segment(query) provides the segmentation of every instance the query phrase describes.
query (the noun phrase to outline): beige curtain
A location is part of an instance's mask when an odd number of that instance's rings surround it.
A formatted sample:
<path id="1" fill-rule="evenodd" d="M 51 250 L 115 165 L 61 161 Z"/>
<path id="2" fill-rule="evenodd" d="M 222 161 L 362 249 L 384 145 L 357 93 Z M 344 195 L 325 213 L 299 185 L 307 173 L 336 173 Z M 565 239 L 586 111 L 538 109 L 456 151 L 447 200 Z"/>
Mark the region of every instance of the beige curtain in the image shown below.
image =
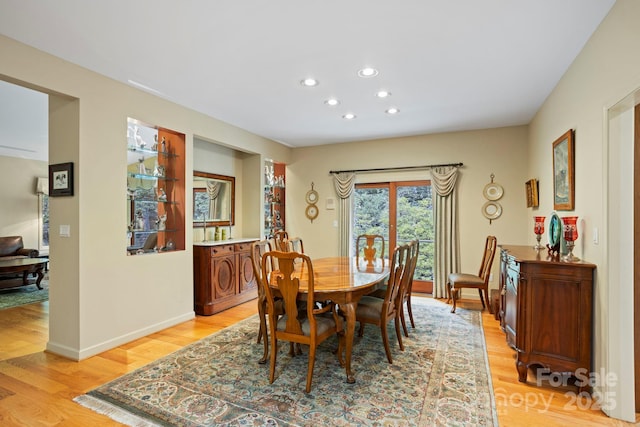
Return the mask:
<path id="1" fill-rule="evenodd" d="M 340 197 L 339 210 L 339 226 L 340 248 L 340 256 L 349 256 L 349 251 L 351 232 L 351 196 L 353 193 L 356 173 L 343 173 L 334 174 L 334 184 L 337 195 Z"/>
<path id="2" fill-rule="evenodd" d="M 209 200 L 209 210 L 208 219 L 220 219 L 217 214 L 217 208 L 216 208 L 218 196 L 220 191 L 221 183 L 216 181 L 216 182 L 210 181 L 212 180 L 207 180 L 206 185 L 207 185 L 207 189 Z"/>
<path id="3" fill-rule="evenodd" d="M 459 271 L 460 262 L 459 257 L 459 242 L 457 218 L 457 207 L 456 184 L 458 173 L 458 167 L 433 168 L 431 172 L 433 188 L 435 189 L 434 207 L 435 225 L 435 249 L 433 298 L 446 298 L 446 284 L 449 273 Z"/>

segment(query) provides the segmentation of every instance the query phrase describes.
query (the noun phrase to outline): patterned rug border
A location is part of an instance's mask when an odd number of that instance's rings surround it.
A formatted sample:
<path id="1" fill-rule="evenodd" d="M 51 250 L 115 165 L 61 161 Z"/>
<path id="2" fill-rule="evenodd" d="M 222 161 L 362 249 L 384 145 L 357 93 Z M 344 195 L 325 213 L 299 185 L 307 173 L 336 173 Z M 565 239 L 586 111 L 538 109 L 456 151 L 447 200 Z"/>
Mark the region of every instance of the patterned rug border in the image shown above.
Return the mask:
<path id="1" fill-rule="evenodd" d="M 49 291 L 48 282 L 46 279 L 41 282 L 42 289 L 38 289 L 35 284 L 20 286 L 9 288 L 0 289 L 0 310 L 2 310 L 17 307 L 28 304 L 46 301 L 49 299 Z"/>
<path id="2" fill-rule="evenodd" d="M 153 369 L 153 365 L 162 365 L 162 361 L 171 361 L 176 355 L 183 354 L 182 359 L 189 359 L 190 351 L 202 345 L 205 340 L 217 344 L 223 345 L 230 340 L 225 340 L 226 335 L 240 331 L 246 327 L 250 327 L 252 335 L 255 331 L 255 324 L 258 315 L 254 315 L 235 323 L 235 324 L 192 343 L 162 358 L 119 377 L 85 394 L 73 399 L 76 403 L 105 415 L 118 422 L 134 427 L 167 426 L 177 425 L 194 426 L 217 425 L 249 425 L 290 426 L 299 425 L 268 411 L 264 413 L 258 411 L 254 408 L 244 406 L 235 401 L 225 399 L 225 394 L 209 396 L 228 407 L 234 407 L 243 413 L 241 417 L 235 417 L 228 423 L 198 423 L 178 416 L 172 421 L 157 417 L 153 414 L 114 399 L 100 390 L 106 390 L 125 377 L 132 378 L 149 370 Z M 428 374 L 427 380 L 424 384 L 424 397 L 419 417 L 412 422 L 403 419 L 383 418 L 384 425 L 467 425 L 467 421 L 443 419 L 439 412 L 440 406 L 451 409 L 455 412 L 456 405 L 461 406 L 465 404 L 464 400 L 459 400 L 456 394 L 456 383 L 479 380 L 484 381 L 488 390 L 486 403 L 483 396 L 475 403 L 478 408 L 486 410 L 486 417 L 480 418 L 476 425 L 498 425 L 497 416 L 486 343 L 483 327 L 482 312 L 459 308 L 456 314 L 448 314 L 448 307 L 440 301 L 429 298 L 414 298 L 414 316 L 416 312 L 416 307 L 440 305 L 440 310 L 446 309 L 448 317 L 442 316 L 443 320 L 449 320 L 448 331 L 452 322 L 463 321 L 479 328 L 477 339 L 473 340 L 482 354 L 483 371 L 475 369 L 476 377 L 470 379 L 465 377 L 452 377 L 436 381 L 430 381 L 432 374 Z M 440 351 L 440 339 L 436 339 L 438 350 L 436 354 L 443 360 L 432 360 L 433 368 L 444 369 L 444 365 L 451 362 L 445 357 L 450 347 L 458 346 L 457 338 L 442 334 L 437 336 L 445 339 L 446 352 Z M 395 331 L 391 331 L 390 338 L 398 351 L 395 339 Z M 281 359 L 286 354 L 280 353 L 278 363 L 281 367 Z M 255 344 L 255 334 L 253 337 L 253 344 L 261 349 L 262 345 Z M 285 376 L 284 372 L 277 372 L 277 376 Z M 321 396 L 313 396 L 312 400 L 321 399 Z M 306 368 L 306 355 L 302 357 Z M 477 365 L 478 369 L 481 362 L 478 356 Z M 376 328 L 368 328 L 369 334 Z M 340 369 L 340 375 L 344 376 L 344 371 Z M 314 375 L 314 386 L 316 383 L 316 375 Z M 302 425 L 309 425 L 306 420 Z M 365 370 L 361 370 L 363 378 Z M 388 365 L 385 357 L 384 364 Z M 298 383 L 296 387 L 303 387 Z M 420 300 L 433 300 L 424 302 Z M 373 423 L 370 425 L 383 425 Z M 302 375 L 297 371 L 297 376 Z M 315 418 L 312 414 L 311 421 Z M 303 377 L 300 381 L 305 382 Z M 461 337 L 465 336 L 463 331 Z"/>

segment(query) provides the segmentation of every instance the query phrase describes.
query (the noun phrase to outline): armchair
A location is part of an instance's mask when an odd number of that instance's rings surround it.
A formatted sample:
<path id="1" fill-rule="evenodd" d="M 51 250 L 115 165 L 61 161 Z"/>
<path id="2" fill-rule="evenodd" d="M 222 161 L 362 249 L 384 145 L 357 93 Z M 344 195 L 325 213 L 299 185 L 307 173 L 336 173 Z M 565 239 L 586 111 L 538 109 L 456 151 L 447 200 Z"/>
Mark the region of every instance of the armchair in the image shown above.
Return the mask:
<path id="1" fill-rule="evenodd" d="M 35 249 L 24 248 L 22 236 L 9 236 L 7 237 L 0 237 L 0 260 L 14 259 L 24 257 L 34 258 L 39 256 L 39 251 Z"/>

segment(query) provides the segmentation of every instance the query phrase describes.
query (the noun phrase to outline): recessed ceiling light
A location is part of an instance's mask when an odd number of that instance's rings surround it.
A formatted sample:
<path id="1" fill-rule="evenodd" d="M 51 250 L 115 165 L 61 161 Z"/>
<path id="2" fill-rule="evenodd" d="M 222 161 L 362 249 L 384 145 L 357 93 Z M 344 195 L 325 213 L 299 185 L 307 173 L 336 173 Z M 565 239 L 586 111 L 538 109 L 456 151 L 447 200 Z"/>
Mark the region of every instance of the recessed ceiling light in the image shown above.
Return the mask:
<path id="1" fill-rule="evenodd" d="M 352 120 L 356 118 L 356 115 L 352 113 L 347 113 L 341 117 L 345 118 L 344 119 L 348 120 Z"/>
<path id="2" fill-rule="evenodd" d="M 378 70 L 374 68 L 370 67 L 366 67 L 361 69 L 358 71 L 358 76 L 365 78 L 377 76 L 378 74 Z"/>
<path id="3" fill-rule="evenodd" d="M 376 95 L 379 98 L 386 98 L 390 96 L 391 94 L 391 92 L 385 90 L 381 90 L 377 92 Z"/>
<path id="4" fill-rule="evenodd" d="M 400 110 L 398 108 L 392 107 L 385 111 L 387 114 L 392 115 L 398 114 Z"/>
<path id="5" fill-rule="evenodd" d="M 313 78 L 306 78 L 300 81 L 300 83 L 304 86 L 309 87 L 313 87 L 318 85 L 319 83 L 319 81 Z"/>
<path id="6" fill-rule="evenodd" d="M 330 98 L 326 100 L 325 99 L 324 103 L 330 106 L 336 106 L 340 104 L 340 102 L 338 99 L 334 98 Z"/>

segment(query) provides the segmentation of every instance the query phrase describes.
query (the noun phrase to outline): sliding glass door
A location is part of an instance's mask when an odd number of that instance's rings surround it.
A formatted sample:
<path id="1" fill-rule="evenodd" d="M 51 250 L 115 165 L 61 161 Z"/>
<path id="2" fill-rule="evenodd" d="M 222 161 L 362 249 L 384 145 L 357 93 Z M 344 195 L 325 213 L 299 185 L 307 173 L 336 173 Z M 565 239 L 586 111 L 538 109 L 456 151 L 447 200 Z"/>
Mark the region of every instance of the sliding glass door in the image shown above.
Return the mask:
<path id="1" fill-rule="evenodd" d="M 384 257 L 388 258 L 390 253 L 396 245 L 404 244 L 416 238 L 420 240 L 420 252 L 414 278 L 413 291 L 431 293 L 433 285 L 434 229 L 432 196 L 430 181 L 426 180 L 368 184 L 356 184 L 354 195 L 354 211 L 352 229 L 352 252 L 355 251 L 355 238 L 361 234 L 379 234 L 385 237 L 386 244 Z"/>

